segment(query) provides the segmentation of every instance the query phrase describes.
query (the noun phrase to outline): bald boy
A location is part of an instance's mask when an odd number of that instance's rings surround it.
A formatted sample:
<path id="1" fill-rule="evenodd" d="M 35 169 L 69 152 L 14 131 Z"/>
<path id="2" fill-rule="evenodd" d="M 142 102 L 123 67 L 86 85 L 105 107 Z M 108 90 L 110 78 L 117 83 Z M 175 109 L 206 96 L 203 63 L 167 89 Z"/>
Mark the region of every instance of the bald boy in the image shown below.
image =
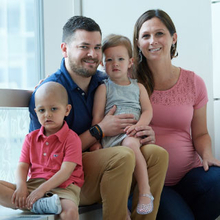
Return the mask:
<path id="1" fill-rule="evenodd" d="M 64 119 L 70 112 L 71 106 L 68 102 L 68 95 L 66 90 L 61 84 L 54 82 L 48 82 L 41 85 L 37 90 L 35 96 L 35 109 L 41 128 L 26 135 L 22 148 L 18 166 L 16 173 L 16 183 L 14 184 L 0 180 L 0 204 L 7 207 L 15 209 L 27 209 L 35 213 L 48 213 L 59 214 L 61 219 L 72 219 L 79 220 L 78 208 L 80 192 L 84 181 L 84 176 L 82 166 L 82 146 L 80 138 L 75 132 L 70 129 Z M 27 180 L 27 175 L 30 178 Z"/>

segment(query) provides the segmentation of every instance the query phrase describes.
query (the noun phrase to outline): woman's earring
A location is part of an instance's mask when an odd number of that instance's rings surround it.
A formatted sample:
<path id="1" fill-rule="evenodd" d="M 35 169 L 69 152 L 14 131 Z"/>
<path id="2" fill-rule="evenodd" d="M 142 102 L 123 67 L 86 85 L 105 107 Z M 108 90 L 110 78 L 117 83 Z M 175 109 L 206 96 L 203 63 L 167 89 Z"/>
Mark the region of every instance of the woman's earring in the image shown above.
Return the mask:
<path id="1" fill-rule="evenodd" d="M 171 59 L 177 57 L 178 56 L 178 52 L 176 50 L 176 45 L 173 43 L 171 47 Z"/>
<path id="2" fill-rule="evenodd" d="M 143 62 L 142 61 L 142 52 L 139 48 L 139 63 Z"/>

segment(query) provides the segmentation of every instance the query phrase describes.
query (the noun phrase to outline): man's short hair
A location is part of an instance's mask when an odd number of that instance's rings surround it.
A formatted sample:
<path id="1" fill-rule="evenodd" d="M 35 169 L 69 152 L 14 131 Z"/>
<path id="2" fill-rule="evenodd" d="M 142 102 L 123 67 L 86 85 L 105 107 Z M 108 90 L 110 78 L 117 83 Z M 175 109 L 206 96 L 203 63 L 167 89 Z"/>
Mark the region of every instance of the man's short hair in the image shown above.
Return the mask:
<path id="1" fill-rule="evenodd" d="M 70 39 L 73 37 L 76 30 L 83 30 L 91 32 L 96 31 L 100 32 L 101 36 L 102 34 L 101 30 L 99 26 L 93 19 L 83 16 L 73 16 L 67 21 L 63 28 L 63 31 L 62 42 L 69 43 Z"/>

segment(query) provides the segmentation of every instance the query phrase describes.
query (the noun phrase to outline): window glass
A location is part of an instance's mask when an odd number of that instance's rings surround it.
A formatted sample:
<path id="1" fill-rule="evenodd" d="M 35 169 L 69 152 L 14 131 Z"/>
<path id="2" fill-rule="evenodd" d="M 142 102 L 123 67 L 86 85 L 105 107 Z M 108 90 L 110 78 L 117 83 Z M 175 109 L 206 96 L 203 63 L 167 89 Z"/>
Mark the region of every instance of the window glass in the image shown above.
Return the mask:
<path id="1" fill-rule="evenodd" d="M 39 58 L 36 45 L 40 44 L 38 36 L 39 36 L 38 30 L 39 20 L 40 13 L 37 17 L 37 12 L 35 11 L 40 9 L 36 7 L 37 3 L 41 1 L 37 0 L 0 0 L 0 68 L 0 88 L 25 89 L 33 89 L 38 82 L 40 77 L 39 71 L 40 67 L 39 68 L 38 62 Z M 31 65 L 28 65 L 30 61 Z"/>
<path id="2" fill-rule="evenodd" d="M 26 108 L 16 108 L 12 110 L 13 109 L 7 108 L 0 108 L 0 115 L 1 113 L 0 120 L 0 162 L 1 160 L 0 167 L 0 179 L 5 181 L 14 182 L 15 174 L 16 167 L 17 167 L 20 154 L 22 146 L 25 136 L 28 132 L 29 118 L 28 113 L 28 109 Z"/>
<path id="3" fill-rule="evenodd" d="M 43 69 L 40 64 L 39 50 L 42 50 L 42 45 L 38 36 L 40 36 L 41 25 L 39 23 L 42 11 L 41 8 L 41 0 L 0 0 L 0 82 L 0 89 L 23 89 L 34 90 L 35 85 L 39 82 L 40 76 L 40 70 Z M 25 136 L 29 130 L 29 115 L 28 108 L 18 108 L 0 107 L 0 175 L 0 179 L 5 180 L 10 182 L 14 182 L 14 175 L 18 162 L 22 146 Z"/>

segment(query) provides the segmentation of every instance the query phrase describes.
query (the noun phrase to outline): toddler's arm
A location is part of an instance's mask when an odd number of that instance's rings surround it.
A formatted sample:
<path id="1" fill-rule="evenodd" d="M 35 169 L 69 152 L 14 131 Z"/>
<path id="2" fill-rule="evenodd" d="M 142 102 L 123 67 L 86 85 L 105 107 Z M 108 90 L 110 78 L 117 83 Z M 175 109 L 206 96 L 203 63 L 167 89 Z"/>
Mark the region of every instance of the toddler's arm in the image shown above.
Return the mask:
<path id="1" fill-rule="evenodd" d="M 106 101 L 106 88 L 105 84 L 101 84 L 97 89 L 94 97 L 93 110 L 92 114 L 93 116 L 92 125 L 98 124 L 104 117 Z"/>
<path id="2" fill-rule="evenodd" d="M 149 97 L 147 91 L 143 85 L 139 83 L 138 84 L 140 91 L 140 98 L 141 112 L 142 112 L 138 122 L 134 125 L 130 126 L 128 126 L 125 128 L 125 132 L 130 136 L 134 136 L 135 135 L 137 131 L 134 129 L 141 126 L 145 126 L 149 125 L 150 122 L 152 118 L 153 114 L 153 112 Z"/>

